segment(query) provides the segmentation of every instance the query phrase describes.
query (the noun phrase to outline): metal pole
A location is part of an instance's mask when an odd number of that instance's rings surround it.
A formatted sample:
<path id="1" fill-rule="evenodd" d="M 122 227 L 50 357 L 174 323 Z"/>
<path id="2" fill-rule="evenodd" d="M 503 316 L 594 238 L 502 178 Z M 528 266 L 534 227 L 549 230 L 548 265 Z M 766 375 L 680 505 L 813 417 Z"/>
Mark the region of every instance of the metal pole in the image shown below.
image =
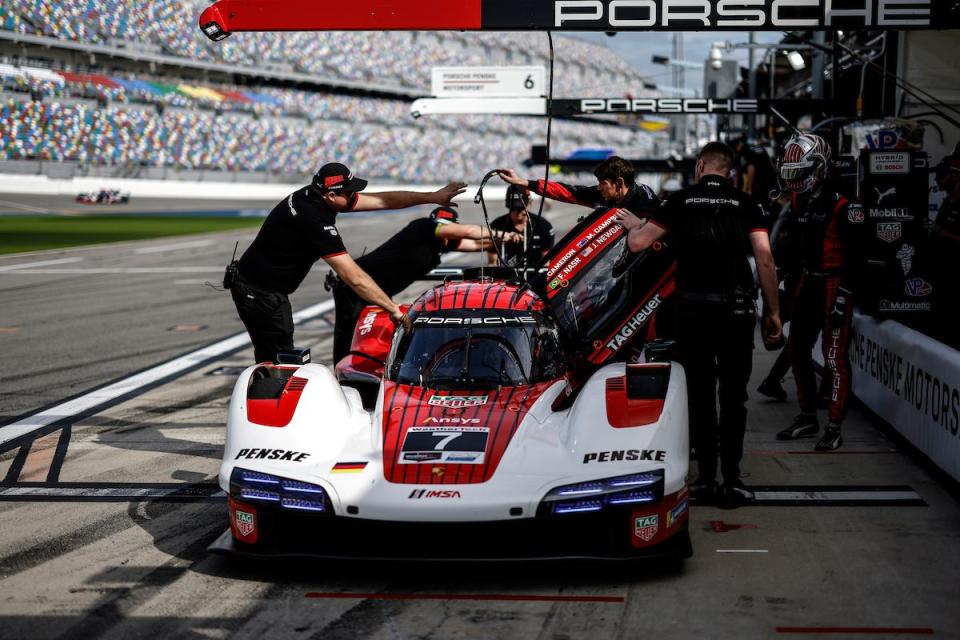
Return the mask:
<path id="1" fill-rule="evenodd" d="M 757 99 L 757 77 L 755 63 L 755 48 L 751 47 L 748 53 L 749 78 L 748 97 L 752 99 Z M 752 132 L 756 131 L 756 114 L 752 114 L 749 118 L 749 130 L 748 137 L 751 137 Z M 749 35 L 749 43 L 752 45 L 756 43 L 756 33 L 751 31 Z"/>
<path id="2" fill-rule="evenodd" d="M 822 100 L 825 96 L 824 74 L 825 66 L 824 54 L 822 49 L 818 49 L 813 53 L 811 66 L 812 80 L 812 90 L 813 98 Z M 813 42 L 818 45 L 825 45 L 826 41 L 826 34 L 822 31 L 815 31 L 813 38 Z"/>

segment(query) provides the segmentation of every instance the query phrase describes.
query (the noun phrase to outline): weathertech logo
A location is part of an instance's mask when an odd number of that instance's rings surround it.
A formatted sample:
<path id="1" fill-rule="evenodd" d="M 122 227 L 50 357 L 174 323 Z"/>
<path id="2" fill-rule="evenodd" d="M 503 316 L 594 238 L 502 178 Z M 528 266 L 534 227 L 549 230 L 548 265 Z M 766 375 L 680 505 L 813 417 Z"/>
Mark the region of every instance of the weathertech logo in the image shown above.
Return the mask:
<path id="1" fill-rule="evenodd" d="M 609 30 L 692 28 L 708 30 L 714 28 L 747 30 L 768 27 L 787 30 L 834 26 L 838 28 L 901 27 L 917 27 L 930 26 L 932 0 L 862 0 L 856 3 L 842 3 L 837 0 L 717 0 L 554 0 L 554 27 L 602 31 Z"/>
<path id="2" fill-rule="evenodd" d="M 415 489 L 409 494 L 408 499 L 418 499 L 439 498 L 444 499 L 455 498 L 459 499 L 461 496 L 460 492 L 456 490 L 437 490 Z"/>

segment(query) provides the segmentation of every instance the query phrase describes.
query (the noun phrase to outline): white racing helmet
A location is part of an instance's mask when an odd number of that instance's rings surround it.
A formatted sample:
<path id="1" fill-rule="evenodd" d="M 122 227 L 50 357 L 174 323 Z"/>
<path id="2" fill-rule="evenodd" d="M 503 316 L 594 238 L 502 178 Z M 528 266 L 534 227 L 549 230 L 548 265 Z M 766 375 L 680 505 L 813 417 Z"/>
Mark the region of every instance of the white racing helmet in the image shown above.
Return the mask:
<path id="1" fill-rule="evenodd" d="M 786 143 L 781 157 L 778 162 L 778 177 L 783 190 L 795 193 L 806 193 L 818 191 L 823 184 L 826 177 L 832 154 L 830 145 L 822 137 L 812 134 L 796 134 Z"/>

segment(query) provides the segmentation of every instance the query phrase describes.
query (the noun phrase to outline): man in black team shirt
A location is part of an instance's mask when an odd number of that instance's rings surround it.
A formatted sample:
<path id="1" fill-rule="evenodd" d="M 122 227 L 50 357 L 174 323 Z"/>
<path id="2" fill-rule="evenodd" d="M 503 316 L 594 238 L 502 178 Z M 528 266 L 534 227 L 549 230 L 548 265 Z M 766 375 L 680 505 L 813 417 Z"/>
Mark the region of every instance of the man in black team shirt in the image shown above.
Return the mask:
<path id="1" fill-rule="evenodd" d="M 491 234 L 485 227 L 469 224 L 459 224 L 457 210 L 441 205 L 427 217 L 415 219 L 373 251 L 358 258 L 355 263 L 389 296 L 394 296 L 439 265 L 441 254 L 452 251 L 474 252 L 488 250 Z M 365 304 L 354 288 L 345 283 L 341 275 L 332 286 L 336 305 L 336 316 L 334 334 L 334 364 L 349 354 L 355 324 Z M 514 245 L 523 240 L 519 233 L 494 230 L 492 238 Z"/>
<path id="2" fill-rule="evenodd" d="M 251 337 L 257 362 L 274 361 L 278 352 L 293 349 L 292 311 L 288 296 L 297 289 L 317 260 L 323 258 L 361 298 L 386 310 L 395 322 L 409 322 L 398 306 L 347 253 L 336 226 L 337 212 L 400 209 L 423 204 L 449 205 L 451 199 L 465 191 L 465 183 L 453 182 L 436 192 L 426 193 L 401 191 L 361 194 L 368 182 L 357 178 L 341 163 L 329 163 L 320 168 L 310 184 L 297 190 L 275 206 L 264 222 L 254 241 L 239 260 L 236 278 L 230 288 L 239 316 Z"/>
<path id="3" fill-rule="evenodd" d="M 506 266 L 517 267 L 534 267 L 540 260 L 554 245 L 554 231 L 551 224 L 538 215 L 532 217 L 527 209 L 529 198 L 525 188 L 509 184 L 506 194 L 505 203 L 508 213 L 493 220 L 490 225 L 493 230 L 519 233 L 522 237 L 522 243 L 497 243 Z M 492 251 L 490 255 L 492 265 L 499 261 L 496 252 Z"/>
<path id="4" fill-rule="evenodd" d="M 634 169 L 630 162 L 617 156 L 611 156 L 598 165 L 593 172 L 598 181 L 596 186 L 576 186 L 550 181 L 544 194 L 544 180 L 524 180 L 512 169 L 499 169 L 499 176 L 509 184 L 529 189 L 542 196 L 559 201 L 590 207 L 608 206 L 624 209 L 640 217 L 645 217 L 660 206 L 660 201 L 648 186 L 636 183 Z"/>
<path id="5" fill-rule="evenodd" d="M 720 497 L 722 506 L 735 507 L 752 499 L 754 494 L 744 488 L 739 478 L 746 421 L 746 388 L 751 372 L 754 328 L 756 324 L 753 275 L 747 256 L 754 255 L 766 309 L 763 326 L 764 342 L 773 343 L 781 339 L 776 273 L 769 243 L 765 211 L 751 197 L 729 185 L 728 178 L 734 159 L 733 152 L 723 143 L 710 143 L 701 150 L 696 169 L 697 184 L 671 196 L 646 224 L 636 216 L 622 211 L 617 216 L 628 231 L 628 249 L 639 253 L 669 232 L 677 255 L 678 338 L 679 358 L 686 373 L 690 425 L 697 454 L 699 477 L 690 492 L 696 499 L 707 501 L 717 498 L 717 429 L 719 425 L 721 469 L 724 483 Z M 716 411 L 718 381 L 720 414 L 718 423 Z"/>

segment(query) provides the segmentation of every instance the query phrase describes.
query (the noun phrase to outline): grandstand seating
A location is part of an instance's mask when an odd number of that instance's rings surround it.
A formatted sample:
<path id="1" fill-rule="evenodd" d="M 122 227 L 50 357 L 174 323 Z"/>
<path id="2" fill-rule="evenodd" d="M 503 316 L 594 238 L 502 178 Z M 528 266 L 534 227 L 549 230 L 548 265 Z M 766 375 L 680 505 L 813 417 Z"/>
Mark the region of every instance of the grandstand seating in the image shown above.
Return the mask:
<path id="1" fill-rule="evenodd" d="M 271 63 L 283 64 L 300 71 L 329 78 L 407 87 L 422 90 L 428 88 L 431 65 L 540 64 L 546 63 L 546 36 L 526 33 L 433 33 L 397 32 L 241 33 L 218 43 L 208 41 L 197 28 L 196 17 L 209 0 L 0 0 L 0 28 L 92 43 L 107 44 L 121 40 L 126 47 L 140 43 L 161 47 L 168 54 L 191 59 L 256 67 Z M 599 91 L 606 96 L 614 86 L 638 94 L 643 80 L 639 73 L 605 47 L 562 36 L 556 39 L 557 70 L 555 87 L 558 96 L 580 96 Z"/>
<path id="2" fill-rule="evenodd" d="M 308 174 L 323 160 L 339 158 L 367 176 L 414 182 L 434 182 L 456 178 L 475 180 L 492 167 L 517 164 L 543 134 L 545 124 L 538 118 L 470 115 L 412 119 L 406 101 L 267 87 L 246 88 L 125 73 L 84 73 L 0 64 L 0 75 L 7 98 L 0 111 L 1 159 L 34 159 L 106 165 L 135 165 L 193 170 L 254 171 Z M 536 34 L 482 33 L 243 33 L 219 43 L 210 43 L 195 26 L 195 14 L 207 0 L 0 0 L 0 28 L 93 43 L 111 44 L 116 41 L 160 48 L 168 54 L 199 60 L 253 66 L 278 65 L 319 76 L 382 85 L 402 86 L 425 91 L 433 65 L 545 64 L 545 47 L 530 46 Z M 640 84 L 639 74 L 605 48 L 564 37 L 557 47 L 558 89 L 589 96 L 591 86 Z M 623 128 L 567 120 L 554 122 L 554 150 L 560 156 L 582 146 L 610 146 L 625 155 L 647 155 L 652 145 L 648 134 Z"/>

